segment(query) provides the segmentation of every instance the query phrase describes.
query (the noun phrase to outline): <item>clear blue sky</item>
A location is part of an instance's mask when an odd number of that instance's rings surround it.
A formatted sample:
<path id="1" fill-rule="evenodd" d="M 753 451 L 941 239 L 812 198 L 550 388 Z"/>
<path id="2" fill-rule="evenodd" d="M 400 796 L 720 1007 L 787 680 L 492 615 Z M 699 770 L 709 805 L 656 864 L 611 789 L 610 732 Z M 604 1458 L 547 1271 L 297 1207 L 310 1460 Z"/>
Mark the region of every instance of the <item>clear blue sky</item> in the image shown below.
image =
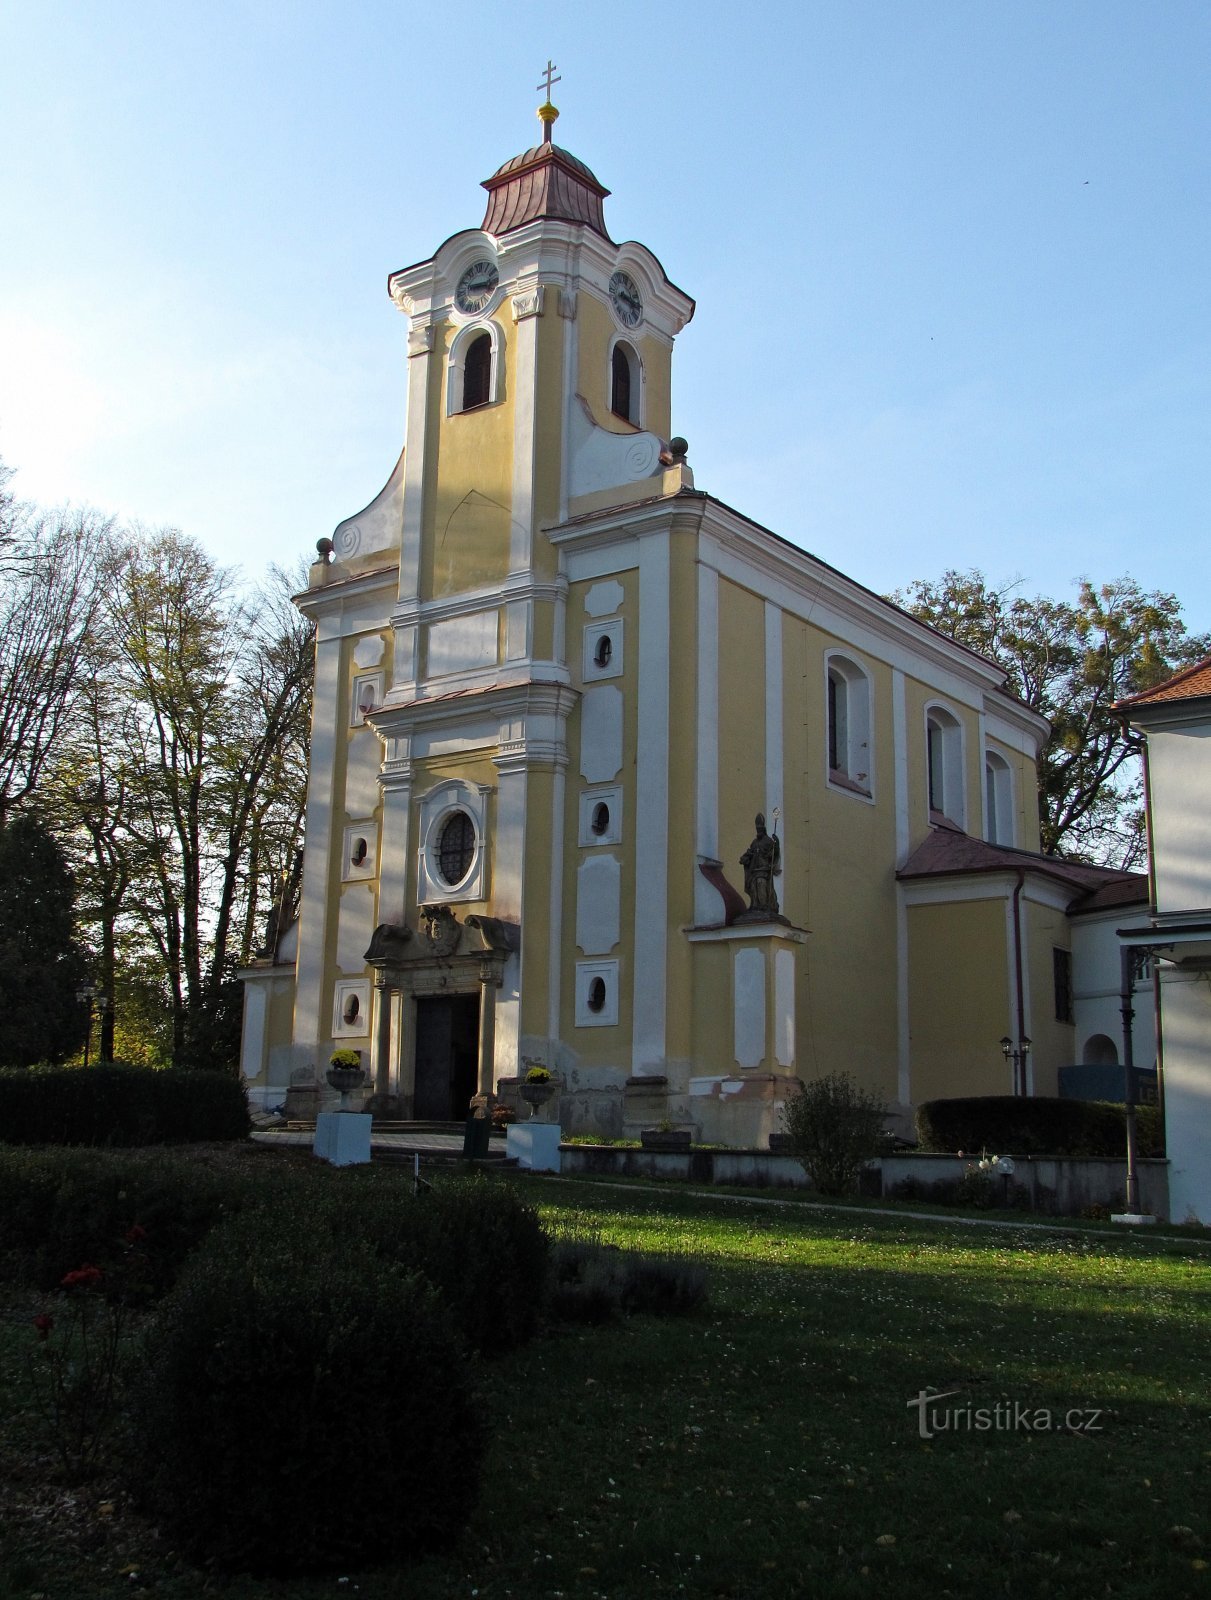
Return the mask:
<path id="1" fill-rule="evenodd" d="M 675 357 L 674 428 L 688 437 L 698 484 L 880 591 L 960 565 L 1059 594 L 1076 578 L 1121 576 L 1179 593 L 1192 626 L 1211 627 L 1208 545 L 1211 514 L 1211 5 L 1205 0 L 839 0 L 761 6 L 637 4 L 422 7 L 406 3 L 0 0 L 0 448 L 26 498 L 85 501 L 148 524 L 175 523 L 253 577 L 270 561 L 291 565 L 382 486 L 402 442 L 405 321 L 385 295 L 386 276 L 482 218 L 481 179 L 537 137 L 535 86 L 549 54 L 560 67 L 558 136 L 613 192 L 605 213 L 615 239 L 641 238 L 699 306 Z"/>

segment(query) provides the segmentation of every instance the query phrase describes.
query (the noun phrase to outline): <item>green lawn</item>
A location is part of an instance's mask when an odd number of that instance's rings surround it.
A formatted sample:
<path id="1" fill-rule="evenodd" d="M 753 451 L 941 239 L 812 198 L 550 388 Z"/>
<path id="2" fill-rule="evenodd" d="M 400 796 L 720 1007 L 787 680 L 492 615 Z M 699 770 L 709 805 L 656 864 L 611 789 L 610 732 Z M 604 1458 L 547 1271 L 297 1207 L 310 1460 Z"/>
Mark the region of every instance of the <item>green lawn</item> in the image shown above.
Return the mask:
<path id="1" fill-rule="evenodd" d="M 515 1180 L 555 1230 L 587 1231 L 620 1247 L 686 1251 L 710 1265 L 712 1309 L 688 1322 L 639 1318 L 613 1328 L 559 1330 L 482 1374 L 494 1431 L 479 1512 L 454 1553 L 419 1565 L 304 1584 L 210 1581 L 234 1597 L 328 1595 L 646 1600 L 656 1597 L 909 1596 L 1181 1596 L 1207 1593 L 1211 1557 L 1209 1388 L 1206 1372 L 1211 1258 L 1190 1240 L 968 1228 L 937 1222 L 746 1204 L 742 1199 L 528 1178 Z M 176 1563 L 103 1480 L 69 1513 L 63 1491 L 38 1490 L 26 1417 L 19 1415 L 3 1441 L 2 1596 L 198 1595 L 207 1580 Z M 28 1306 L 12 1304 L 1 1356 L 12 1408 L 20 1412 Z M 910 1401 L 924 1389 L 952 1391 L 960 1429 L 922 1440 Z M 1052 1412 L 1054 1431 L 974 1431 L 976 1407 Z M 1098 1411 L 1096 1431 L 1068 1431 L 1064 1416 Z M 382 1513 L 407 1528 L 407 1507 L 383 1505 Z M 375 1494 L 373 1483 L 333 1491 Z M 286 1388 L 265 1405 L 290 1403 Z"/>

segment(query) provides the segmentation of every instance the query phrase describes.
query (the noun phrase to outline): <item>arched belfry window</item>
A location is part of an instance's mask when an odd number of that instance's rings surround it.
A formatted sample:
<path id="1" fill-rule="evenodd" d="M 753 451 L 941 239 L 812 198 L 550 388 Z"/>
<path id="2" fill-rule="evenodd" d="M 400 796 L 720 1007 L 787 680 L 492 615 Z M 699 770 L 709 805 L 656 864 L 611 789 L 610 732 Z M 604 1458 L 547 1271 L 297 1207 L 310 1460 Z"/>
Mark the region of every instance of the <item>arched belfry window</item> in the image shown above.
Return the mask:
<path id="1" fill-rule="evenodd" d="M 613 345 L 610 357 L 610 409 L 613 414 L 637 426 L 641 425 L 641 404 L 642 370 L 638 355 L 632 346 L 620 338 Z"/>
<path id="2" fill-rule="evenodd" d="M 487 403 L 490 397 L 492 351 L 490 335 L 485 332 L 476 336 L 467 348 L 463 372 L 463 399 L 462 410 L 466 411 Z"/>
<path id="3" fill-rule="evenodd" d="M 494 322 L 463 327 L 454 338 L 448 357 L 447 414 L 452 415 L 471 411 L 499 400 L 501 387 L 501 341 L 499 331 Z"/>

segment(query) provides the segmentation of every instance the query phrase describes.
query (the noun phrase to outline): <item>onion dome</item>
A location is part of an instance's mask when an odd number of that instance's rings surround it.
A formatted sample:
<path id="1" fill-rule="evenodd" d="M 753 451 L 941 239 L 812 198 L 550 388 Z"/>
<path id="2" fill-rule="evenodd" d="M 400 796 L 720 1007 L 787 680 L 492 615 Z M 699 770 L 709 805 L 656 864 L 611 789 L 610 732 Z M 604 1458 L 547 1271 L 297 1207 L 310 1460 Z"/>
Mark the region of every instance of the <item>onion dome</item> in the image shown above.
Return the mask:
<path id="1" fill-rule="evenodd" d="M 602 202 L 610 192 L 600 184 L 586 164 L 559 146 L 546 142 L 508 160 L 483 186 L 490 196 L 482 226 L 484 231 L 497 237 L 538 220 L 554 219 L 584 224 L 608 240 Z"/>

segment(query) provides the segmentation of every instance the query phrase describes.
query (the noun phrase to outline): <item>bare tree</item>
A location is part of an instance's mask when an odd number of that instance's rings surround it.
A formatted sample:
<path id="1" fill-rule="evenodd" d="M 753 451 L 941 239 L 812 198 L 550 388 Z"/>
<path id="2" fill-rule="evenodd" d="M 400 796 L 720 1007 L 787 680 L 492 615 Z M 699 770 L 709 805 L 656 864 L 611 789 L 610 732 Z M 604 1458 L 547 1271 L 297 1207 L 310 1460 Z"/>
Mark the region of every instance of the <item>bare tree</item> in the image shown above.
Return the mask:
<path id="1" fill-rule="evenodd" d="M 13 537 L 20 548 L 0 566 L 0 819 L 27 800 L 38 787 L 49 754 L 74 713 L 84 677 L 88 642 L 102 603 L 104 570 L 112 535 L 112 521 L 90 510 L 66 510 L 20 514 Z"/>

